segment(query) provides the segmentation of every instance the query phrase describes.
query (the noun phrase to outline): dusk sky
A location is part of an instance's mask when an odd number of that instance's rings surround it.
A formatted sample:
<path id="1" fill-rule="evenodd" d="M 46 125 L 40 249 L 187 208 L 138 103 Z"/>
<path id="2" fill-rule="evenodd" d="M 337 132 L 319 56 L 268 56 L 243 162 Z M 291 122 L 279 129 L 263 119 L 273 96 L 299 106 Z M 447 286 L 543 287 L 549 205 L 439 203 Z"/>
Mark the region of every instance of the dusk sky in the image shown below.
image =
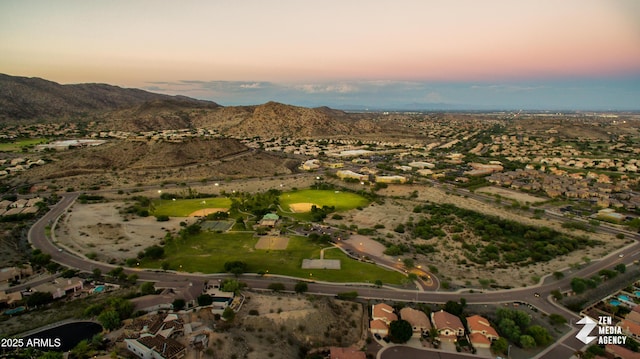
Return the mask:
<path id="1" fill-rule="evenodd" d="M 0 5 L 0 73 L 18 76 L 39 77 L 65 84 L 96 82 L 211 100 L 223 105 L 260 104 L 271 100 L 295 105 L 343 108 L 528 109 L 573 110 L 640 110 L 640 1 L 634 0 L 441 0 L 398 0 L 392 1 L 306 0 L 127 1 L 1 0 Z"/>

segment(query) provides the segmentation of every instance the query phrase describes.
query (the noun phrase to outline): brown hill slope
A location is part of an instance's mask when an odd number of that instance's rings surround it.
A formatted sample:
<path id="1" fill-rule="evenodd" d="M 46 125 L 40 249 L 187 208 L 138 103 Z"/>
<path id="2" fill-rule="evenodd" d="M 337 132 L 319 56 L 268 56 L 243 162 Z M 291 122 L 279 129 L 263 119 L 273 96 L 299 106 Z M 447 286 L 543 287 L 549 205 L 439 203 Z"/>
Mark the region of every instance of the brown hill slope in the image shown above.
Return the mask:
<path id="1" fill-rule="evenodd" d="M 289 174 L 299 165 L 299 161 L 256 150 L 251 150 L 238 140 L 232 139 L 203 139 L 195 138 L 181 143 L 163 142 L 145 142 L 114 140 L 101 146 L 49 153 L 50 163 L 38 167 L 34 167 L 24 174 L 24 179 L 19 175 L 15 180 L 33 183 L 55 179 L 58 186 L 73 186 L 109 183 L 113 184 L 158 183 L 165 181 L 190 181 L 205 178 L 243 178 L 279 174 Z"/>
<path id="2" fill-rule="evenodd" d="M 17 77 L 4 74 L 0 74 L 0 121 L 43 119 L 51 120 L 65 118 L 71 116 L 85 115 L 142 105 L 149 102 L 159 104 L 165 101 L 172 106 L 204 108 L 214 108 L 219 106 L 212 102 L 196 100 L 181 96 L 171 96 L 152 93 L 138 89 L 122 88 L 105 84 L 86 84 L 64 85 L 38 78 Z"/>
<path id="3" fill-rule="evenodd" d="M 225 133 L 229 135 L 246 137 L 259 136 L 264 138 L 285 136 L 286 137 L 310 137 L 357 134 L 375 131 L 378 127 L 368 120 L 360 119 L 359 115 L 348 114 L 342 111 L 325 108 L 312 109 L 273 102 L 269 102 L 262 105 L 250 106 L 218 108 L 195 120 L 194 126 L 206 128 L 212 126 L 217 126 Z"/>

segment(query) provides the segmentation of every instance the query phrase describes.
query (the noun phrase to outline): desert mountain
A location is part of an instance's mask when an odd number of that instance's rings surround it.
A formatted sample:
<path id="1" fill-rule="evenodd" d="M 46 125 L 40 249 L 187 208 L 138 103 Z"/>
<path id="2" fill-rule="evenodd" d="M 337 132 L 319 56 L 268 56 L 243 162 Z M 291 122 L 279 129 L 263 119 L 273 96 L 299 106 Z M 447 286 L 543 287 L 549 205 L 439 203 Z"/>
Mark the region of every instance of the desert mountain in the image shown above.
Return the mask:
<path id="1" fill-rule="evenodd" d="M 195 100 L 184 96 L 171 96 L 152 93 L 138 89 L 123 88 L 104 84 L 84 84 L 64 85 L 38 78 L 19 77 L 0 74 L 0 121 L 44 119 L 53 120 L 82 115 L 87 115 L 137 106 L 143 110 L 150 107 L 165 107 L 214 108 L 219 106 L 212 102 Z"/>
<path id="2" fill-rule="evenodd" d="M 314 109 L 283 104 L 275 102 L 269 102 L 263 105 L 226 108 L 219 108 L 210 112 L 196 123 L 196 127 L 208 127 L 217 124 L 226 134 L 245 137 L 255 136 L 270 137 L 284 136 L 289 137 L 307 137 L 356 134 L 370 129 L 370 124 L 361 123 L 357 115 L 350 115 L 342 111 L 326 109 Z"/>
<path id="3" fill-rule="evenodd" d="M 90 130 L 108 131 L 113 130 L 136 132 L 192 128 L 212 128 L 223 134 L 234 136 L 249 137 L 257 136 L 264 137 L 307 137 L 380 133 L 385 132 L 365 114 L 352 114 L 326 107 L 308 108 L 270 102 L 261 105 L 224 107 L 212 102 L 193 99 L 182 96 L 171 96 L 152 93 L 138 89 L 129 89 L 103 84 L 87 84 L 63 85 L 38 78 L 17 77 L 0 74 L 0 122 L 37 120 L 42 121 L 80 121 L 91 124 Z"/>

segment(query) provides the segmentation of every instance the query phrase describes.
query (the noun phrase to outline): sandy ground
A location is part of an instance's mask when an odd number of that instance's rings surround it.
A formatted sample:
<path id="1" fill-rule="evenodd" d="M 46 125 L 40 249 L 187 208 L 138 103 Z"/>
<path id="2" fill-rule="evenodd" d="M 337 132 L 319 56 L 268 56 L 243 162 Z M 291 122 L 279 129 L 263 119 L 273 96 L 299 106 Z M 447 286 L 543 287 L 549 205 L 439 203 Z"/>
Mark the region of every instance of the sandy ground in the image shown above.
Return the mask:
<path id="1" fill-rule="evenodd" d="M 188 215 L 191 217 L 205 217 L 210 214 L 220 212 L 226 212 L 230 209 L 226 208 L 207 208 L 195 211 Z"/>
<path id="2" fill-rule="evenodd" d="M 522 204 L 529 203 L 533 204 L 541 202 L 547 201 L 547 199 L 530 195 L 526 193 L 519 192 L 499 187 L 489 186 L 491 187 L 484 187 L 477 190 L 477 192 L 498 195 L 505 198 L 510 199 L 517 201 Z"/>
<path id="3" fill-rule="evenodd" d="M 289 206 L 292 211 L 296 213 L 300 213 L 307 212 L 311 211 L 312 206 L 316 204 L 312 203 L 294 203 Z"/>
<path id="4" fill-rule="evenodd" d="M 259 239 L 255 246 L 256 249 L 267 250 L 285 250 L 288 245 L 289 239 L 285 237 L 271 236 L 264 236 Z"/>
<path id="5" fill-rule="evenodd" d="M 312 348 L 332 345 L 345 346 L 363 343 L 363 331 L 364 307 L 360 304 L 337 300 L 330 298 L 317 298 L 310 296 L 271 293 L 245 293 L 245 302 L 232 322 L 215 321 L 210 310 L 205 309 L 194 312 L 190 311 L 179 316 L 187 323 L 200 323 L 218 330 L 210 332 L 208 349 L 213 352 L 213 356 L 204 355 L 198 356 L 195 350 L 190 350 L 187 359 L 211 358 L 218 359 L 238 358 L 257 359 L 271 358 L 278 359 L 300 358 L 300 347 Z M 186 340 L 181 341 L 186 344 Z"/>
<path id="6" fill-rule="evenodd" d="M 137 253 L 154 244 L 158 244 L 164 237 L 167 231 L 176 232 L 180 229 L 179 223 L 190 219 L 180 218 L 172 218 L 166 222 L 157 222 L 155 217 L 137 218 L 132 218 L 127 221 L 119 212 L 119 208 L 125 205 L 121 203 L 110 203 L 82 204 L 76 203 L 70 209 L 58 222 L 55 232 L 55 241 L 72 251 L 85 255 L 92 253 L 97 254 L 97 259 L 103 261 L 109 261 L 114 259 L 118 262 L 125 259 L 136 257 Z"/>

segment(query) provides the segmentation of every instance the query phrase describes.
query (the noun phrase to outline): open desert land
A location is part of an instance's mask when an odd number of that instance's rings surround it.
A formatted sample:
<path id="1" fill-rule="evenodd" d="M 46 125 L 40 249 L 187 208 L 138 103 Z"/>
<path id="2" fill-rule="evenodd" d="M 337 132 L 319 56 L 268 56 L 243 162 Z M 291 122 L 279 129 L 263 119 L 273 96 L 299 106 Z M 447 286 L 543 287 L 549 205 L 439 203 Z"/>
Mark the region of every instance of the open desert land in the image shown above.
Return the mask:
<path id="1" fill-rule="evenodd" d="M 264 294 L 252 292 L 248 294 L 243 305 L 232 322 L 223 324 L 225 330 L 217 330 L 211 333 L 210 344 L 215 354 L 214 358 L 246 358 L 251 359 L 274 358 L 285 359 L 298 357 L 301 349 L 335 346 L 344 346 L 356 343 L 364 344 L 363 331 L 364 309 L 362 304 L 328 298 L 280 293 Z M 198 322 L 206 325 L 213 322 L 213 315 L 209 309 L 183 314 L 184 322 Z"/>
<path id="2" fill-rule="evenodd" d="M 167 232 L 175 232 L 179 230 L 181 221 L 195 222 L 196 218 L 172 218 L 166 222 L 157 222 L 155 217 L 144 217 L 126 218 L 118 212 L 125 204 L 121 202 L 86 204 L 76 203 L 60 218 L 53 233 L 53 241 L 68 250 L 87 256 L 94 256 L 98 260 L 107 262 L 115 260 L 119 262 L 128 258 L 136 257 L 137 253 L 154 244 L 159 244 Z"/>
<path id="3" fill-rule="evenodd" d="M 432 239 L 428 240 L 418 239 L 414 241 L 435 245 L 438 251 L 427 256 L 417 256 L 416 265 L 428 266 L 432 265 L 438 268 L 438 277 L 447 280 L 453 285 L 478 287 L 478 279 L 493 279 L 497 285 L 506 286 L 531 285 L 545 275 L 567 268 L 574 264 L 584 263 L 586 258 L 596 260 L 610 253 L 615 248 L 620 248 L 626 244 L 626 240 L 600 233 L 589 233 L 562 228 L 559 223 L 545 219 L 536 219 L 508 208 L 482 202 L 473 199 L 447 193 L 434 187 L 417 185 L 389 185 L 388 188 L 380 190 L 379 194 L 387 197 L 384 205 L 373 204 L 361 210 L 352 210 L 344 215 L 347 224 L 354 224 L 361 228 L 371 228 L 377 224 L 382 224 L 386 227 L 378 232 L 383 236 L 388 233 L 398 236 L 393 230 L 398 224 L 405 223 L 412 217 L 418 216 L 412 211 L 415 206 L 425 202 L 454 204 L 459 207 L 535 226 L 545 226 L 560 232 L 575 235 L 583 234 L 593 239 L 603 241 L 603 245 L 575 251 L 547 262 L 540 262 L 527 266 L 512 265 L 505 268 L 487 268 L 476 265 L 461 265 L 456 263 L 458 259 L 464 259 L 463 250 L 451 239 L 449 233 L 444 240 Z M 418 191 L 418 197 L 411 200 L 407 199 L 414 191 Z M 341 221 L 327 220 L 336 225 Z"/>

